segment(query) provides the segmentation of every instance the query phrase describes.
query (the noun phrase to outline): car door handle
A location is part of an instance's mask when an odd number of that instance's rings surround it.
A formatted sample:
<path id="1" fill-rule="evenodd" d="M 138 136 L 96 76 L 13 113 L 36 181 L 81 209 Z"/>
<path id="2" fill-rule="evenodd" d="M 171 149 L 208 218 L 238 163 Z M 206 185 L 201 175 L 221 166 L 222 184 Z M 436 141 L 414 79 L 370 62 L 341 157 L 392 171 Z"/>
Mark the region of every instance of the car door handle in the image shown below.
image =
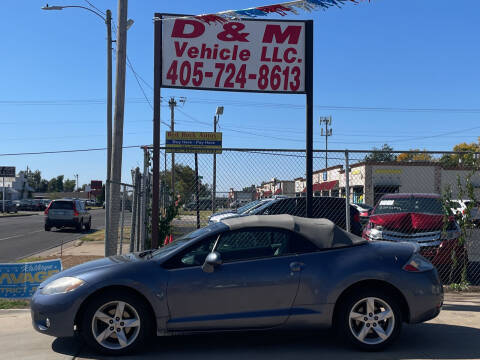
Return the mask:
<path id="1" fill-rule="evenodd" d="M 291 262 L 289 266 L 290 266 L 291 271 L 297 272 L 301 271 L 304 266 L 304 263 L 300 262 Z"/>

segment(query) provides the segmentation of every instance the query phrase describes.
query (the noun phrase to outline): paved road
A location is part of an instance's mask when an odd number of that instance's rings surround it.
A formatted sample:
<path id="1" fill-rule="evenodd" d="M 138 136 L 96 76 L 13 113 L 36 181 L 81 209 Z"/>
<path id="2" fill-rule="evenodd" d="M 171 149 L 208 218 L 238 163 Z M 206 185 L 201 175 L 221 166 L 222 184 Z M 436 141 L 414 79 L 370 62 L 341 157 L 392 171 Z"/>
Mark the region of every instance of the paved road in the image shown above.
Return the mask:
<path id="1" fill-rule="evenodd" d="M 61 245 L 62 242 L 67 242 L 75 240 L 84 235 L 72 229 L 44 231 L 44 218 L 43 214 L 21 217 L 10 217 L 0 218 L 0 262 L 7 262 L 12 261 Z M 104 227 L 104 223 L 105 210 L 92 210 L 92 229 L 99 229 Z"/>
<path id="2" fill-rule="evenodd" d="M 192 360 L 196 359 L 217 360 L 227 359 L 232 360 L 256 359 L 297 360 L 322 359 L 345 360 L 378 360 L 443 359 L 447 360 L 458 359 L 480 359 L 480 302 L 478 294 L 463 295 L 447 294 L 444 308 L 439 317 L 424 324 L 404 326 L 402 334 L 392 346 L 384 351 L 371 353 L 358 351 L 347 346 L 342 340 L 335 337 L 328 331 L 251 332 L 247 333 L 215 334 L 158 338 L 150 345 L 138 354 L 122 357 L 122 360 L 152 359 Z M 112 357 L 102 357 L 88 349 L 81 340 L 74 338 L 54 338 L 37 333 L 32 328 L 29 310 L 0 310 L 0 347 L 4 359 L 57 359 L 61 360 L 72 359 L 119 359 Z"/>

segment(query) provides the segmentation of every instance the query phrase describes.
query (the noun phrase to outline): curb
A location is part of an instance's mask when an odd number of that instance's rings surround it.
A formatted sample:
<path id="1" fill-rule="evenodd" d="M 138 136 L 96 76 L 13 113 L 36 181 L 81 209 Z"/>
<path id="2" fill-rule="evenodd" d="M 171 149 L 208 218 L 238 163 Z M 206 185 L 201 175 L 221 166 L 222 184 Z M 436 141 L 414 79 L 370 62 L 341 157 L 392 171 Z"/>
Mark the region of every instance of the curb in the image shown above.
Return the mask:
<path id="1" fill-rule="evenodd" d="M 16 214 L 12 215 L 0 216 L 0 219 L 4 218 L 8 218 L 23 217 L 39 215 L 40 214 L 34 213 L 32 214 Z"/>
<path id="2" fill-rule="evenodd" d="M 30 308 L 26 308 L 24 309 L 0 309 L 0 316 L 5 315 L 15 314 L 30 313 Z"/>

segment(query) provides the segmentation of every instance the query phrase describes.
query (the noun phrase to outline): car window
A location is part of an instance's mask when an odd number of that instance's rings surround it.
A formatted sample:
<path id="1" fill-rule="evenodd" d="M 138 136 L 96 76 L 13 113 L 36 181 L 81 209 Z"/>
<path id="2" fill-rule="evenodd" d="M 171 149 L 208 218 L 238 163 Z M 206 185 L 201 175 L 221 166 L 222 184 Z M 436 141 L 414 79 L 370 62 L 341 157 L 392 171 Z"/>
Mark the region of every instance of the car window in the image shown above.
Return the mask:
<path id="1" fill-rule="evenodd" d="M 201 266 L 204 264 L 206 256 L 212 251 L 217 238 L 217 236 L 210 236 L 210 237 L 194 244 L 175 256 L 171 259 L 166 262 L 163 266 L 168 269 L 180 268 L 197 266 Z"/>
<path id="2" fill-rule="evenodd" d="M 276 229 L 261 228 L 240 230 L 224 233 L 220 238 L 217 245 L 214 250 L 220 254 L 223 261 L 228 262 L 279 256 L 291 254 L 290 242 L 292 237 L 290 232 Z"/>
<path id="3" fill-rule="evenodd" d="M 73 202 L 69 201 L 56 201 L 52 203 L 50 209 L 71 210 L 73 209 Z"/>

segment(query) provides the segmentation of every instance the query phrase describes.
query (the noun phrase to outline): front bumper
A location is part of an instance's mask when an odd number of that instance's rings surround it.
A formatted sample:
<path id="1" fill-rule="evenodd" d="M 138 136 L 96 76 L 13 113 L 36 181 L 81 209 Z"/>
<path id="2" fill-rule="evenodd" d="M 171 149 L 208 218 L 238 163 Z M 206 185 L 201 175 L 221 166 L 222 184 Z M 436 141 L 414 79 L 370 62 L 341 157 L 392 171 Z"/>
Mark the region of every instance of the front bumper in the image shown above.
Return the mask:
<path id="1" fill-rule="evenodd" d="M 69 293 L 50 295 L 41 295 L 38 289 L 31 301 L 31 310 L 32 324 L 35 330 L 44 334 L 57 337 L 66 337 L 73 336 L 74 332 L 75 318 L 79 310 L 81 305 L 89 293 L 87 283 L 79 288 Z"/>

